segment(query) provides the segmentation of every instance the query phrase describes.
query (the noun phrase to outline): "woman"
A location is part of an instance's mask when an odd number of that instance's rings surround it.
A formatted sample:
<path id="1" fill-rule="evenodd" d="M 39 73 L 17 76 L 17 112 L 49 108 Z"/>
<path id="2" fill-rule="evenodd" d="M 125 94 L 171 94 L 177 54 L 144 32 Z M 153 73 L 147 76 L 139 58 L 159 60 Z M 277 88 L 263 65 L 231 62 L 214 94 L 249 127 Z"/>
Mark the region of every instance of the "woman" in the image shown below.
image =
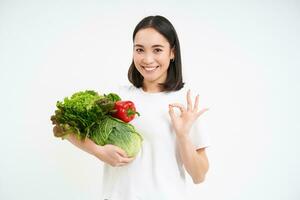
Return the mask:
<path id="1" fill-rule="evenodd" d="M 83 150 L 95 156 L 104 162 L 103 185 L 103 199 L 114 200 L 143 200 L 147 199 L 154 200 L 185 199 L 185 176 L 187 172 L 195 184 L 202 182 L 208 170 L 208 161 L 205 150 L 208 145 L 206 136 L 200 129 L 198 117 L 209 109 L 198 110 L 199 96 L 198 94 L 193 102 L 191 92 L 184 87 L 182 76 L 180 49 L 179 41 L 175 30 L 171 23 L 165 18 L 161 16 L 150 16 L 143 19 L 136 27 L 133 33 L 133 61 L 128 72 L 128 77 L 132 85 L 120 87 L 116 92 L 124 99 L 129 99 L 134 101 L 141 116 L 136 118 L 131 122 L 143 136 L 143 141 L 141 150 L 135 158 L 129 158 L 123 150 L 118 147 L 112 145 L 98 146 L 88 139 L 83 142 L 79 141 L 71 134 L 67 139 L 72 143 Z"/>

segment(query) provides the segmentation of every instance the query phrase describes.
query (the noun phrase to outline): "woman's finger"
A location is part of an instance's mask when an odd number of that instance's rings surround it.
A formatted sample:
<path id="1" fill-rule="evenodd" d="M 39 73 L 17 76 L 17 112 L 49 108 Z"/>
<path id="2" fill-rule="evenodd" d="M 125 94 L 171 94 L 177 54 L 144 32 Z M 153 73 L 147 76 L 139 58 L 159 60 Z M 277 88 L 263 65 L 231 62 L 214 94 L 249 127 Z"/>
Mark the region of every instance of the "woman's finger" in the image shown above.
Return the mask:
<path id="1" fill-rule="evenodd" d="M 185 106 L 181 104 L 177 103 L 173 103 L 168 105 L 170 105 L 170 106 L 179 108 L 181 112 L 186 112 Z"/>
<path id="2" fill-rule="evenodd" d="M 120 167 L 125 165 L 127 163 L 119 163 L 121 162 L 117 163 L 111 166 L 117 167 Z"/>
<path id="3" fill-rule="evenodd" d="M 173 120 L 175 116 L 175 114 L 172 106 L 170 104 L 169 107 L 169 114 L 171 118 L 171 120 Z"/>
<path id="4" fill-rule="evenodd" d="M 204 108 L 206 109 L 203 109 L 197 113 L 197 117 L 201 116 L 203 113 L 209 110 L 209 108 Z"/>
<path id="5" fill-rule="evenodd" d="M 131 162 L 136 158 L 134 157 L 130 157 L 124 158 L 126 157 L 121 157 L 118 163 L 114 165 L 117 167 L 120 167 L 126 165 Z"/>
<path id="6" fill-rule="evenodd" d="M 114 166 L 119 167 L 121 167 L 128 164 L 129 163 L 118 163 Z"/>
<path id="7" fill-rule="evenodd" d="M 126 158 L 128 157 L 125 151 L 122 149 L 118 147 L 117 146 L 116 150 L 119 155 Z"/>
<path id="8" fill-rule="evenodd" d="M 196 97 L 194 106 L 193 111 L 197 112 L 198 108 L 199 100 L 199 93 Z"/>
<path id="9" fill-rule="evenodd" d="M 187 109 L 188 111 L 192 110 L 192 106 L 191 93 L 190 88 L 187 93 Z"/>
<path id="10" fill-rule="evenodd" d="M 122 157 L 120 161 L 120 163 L 125 163 L 125 164 L 130 162 L 134 160 L 136 158 L 134 157 L 126 157 L 128 158 Z"/>

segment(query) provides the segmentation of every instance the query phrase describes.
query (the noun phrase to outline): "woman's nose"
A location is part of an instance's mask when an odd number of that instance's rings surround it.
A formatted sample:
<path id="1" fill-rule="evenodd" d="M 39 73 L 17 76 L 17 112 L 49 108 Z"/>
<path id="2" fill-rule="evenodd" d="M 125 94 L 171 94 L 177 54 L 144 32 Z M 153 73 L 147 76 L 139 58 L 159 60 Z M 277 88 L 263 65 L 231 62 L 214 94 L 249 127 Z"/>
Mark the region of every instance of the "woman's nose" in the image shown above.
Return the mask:
<path id="1" fill-rule="evenodd" d="M 145 54 L 143 58 L 143 62 L 146 64 L 150 64 L 154 62 L 154 59 L 152 55 L 150 54 Z"/>

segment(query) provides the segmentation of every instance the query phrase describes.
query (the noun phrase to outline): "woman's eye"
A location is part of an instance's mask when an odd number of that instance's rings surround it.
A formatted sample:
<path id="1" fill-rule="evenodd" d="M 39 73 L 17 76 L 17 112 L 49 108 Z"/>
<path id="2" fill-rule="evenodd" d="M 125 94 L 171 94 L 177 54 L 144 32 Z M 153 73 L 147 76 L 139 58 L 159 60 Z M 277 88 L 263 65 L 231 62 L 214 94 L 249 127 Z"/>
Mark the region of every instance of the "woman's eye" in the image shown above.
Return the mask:
<path id="1" fill-rule="evenodd" d="M 157 52 L 161 52 L 163 50 L 160 49 L 156 49 L 153 51 Z"/>
<path id="2" fill-rule="evenodd" d="M 142 49 L 136 49 L 137 52 L 142 52 L 144 50 Z"/>

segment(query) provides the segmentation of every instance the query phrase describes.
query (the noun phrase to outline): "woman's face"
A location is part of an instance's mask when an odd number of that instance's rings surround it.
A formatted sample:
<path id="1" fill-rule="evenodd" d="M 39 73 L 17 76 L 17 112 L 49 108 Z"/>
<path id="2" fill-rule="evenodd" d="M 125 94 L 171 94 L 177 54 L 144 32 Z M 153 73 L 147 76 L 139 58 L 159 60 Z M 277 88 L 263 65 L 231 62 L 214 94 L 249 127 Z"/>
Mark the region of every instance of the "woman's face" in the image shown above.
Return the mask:
<path id="1" fill-rule="evenodd" d="M 167 72 L 171 59 L 174 59 L 174 53 L 175 52 L 171 51 L 170 45 L 166 38 L 154 29 L 152 28 L 146 28 L 138 31 L 135 36 L 134 43 L 133 60 L 136 68 L 144 78 L 144 83 L 164 83 L 167 77 Z"/>

